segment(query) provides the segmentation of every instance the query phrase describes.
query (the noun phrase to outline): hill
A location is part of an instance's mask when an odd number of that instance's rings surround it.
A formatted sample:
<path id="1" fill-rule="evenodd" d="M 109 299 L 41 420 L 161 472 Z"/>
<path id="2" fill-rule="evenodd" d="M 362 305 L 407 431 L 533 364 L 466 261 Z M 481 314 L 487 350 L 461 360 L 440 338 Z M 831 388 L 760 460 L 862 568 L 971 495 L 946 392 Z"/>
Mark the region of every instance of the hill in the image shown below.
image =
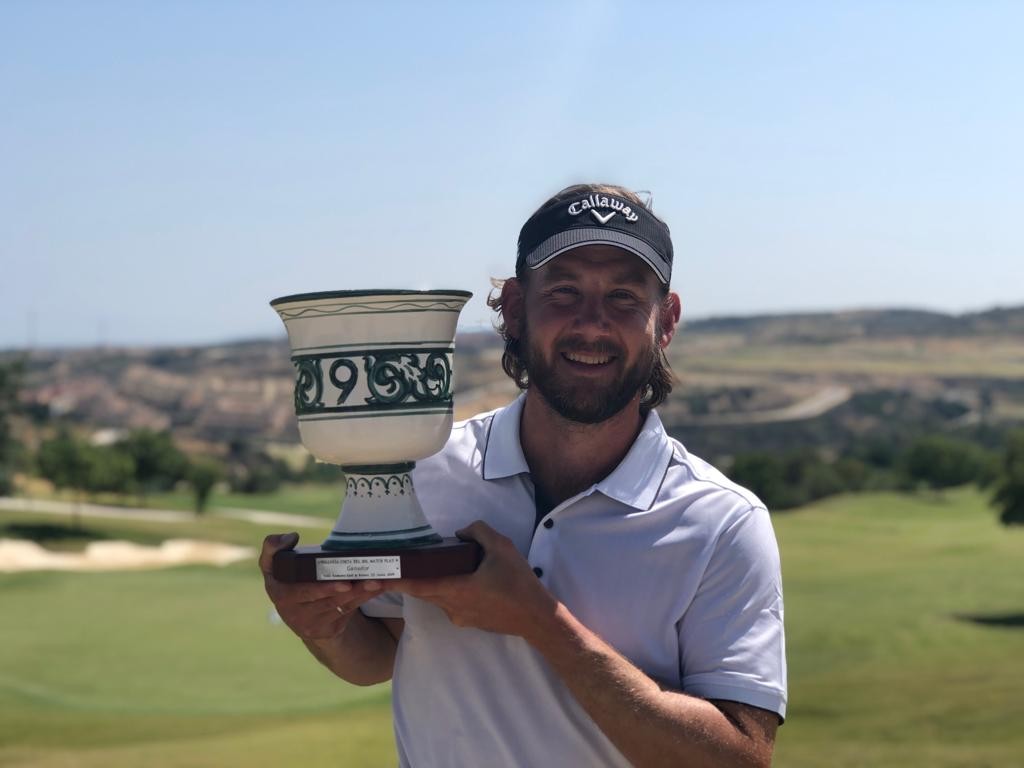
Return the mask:
<path id="1" fill-rule="evenodd" d="M 661 413 L 670 430 L 710 459 L 755 445 L 770 448 L 805 443 L 840 450 L 849 439 L 876 431 L 882 435 L 1007 425 L 1024 420 L 1024 306 L 960 315 L 902 309 L 711 318 L 686 323 L 668 353 L 679 383 Z M 39 423 L 58 418 L 113 435 L 132 428 L 171 429 L 184 444 L 218 443 L 230 440 L 287 443 L 299 441 L 292 407 L 293 370 L 284 338 L 193 347 L 56 349 L 1 353 L 0 359 L 26 358 L 24 401 Z M 456 347 L 456 405 L 458 418 L 498 406 L 512 398 L 517 390 L 500 369 L 501 341 L 494 332 L 460 333 Z"/>
<path id="2" fill-rule="evenodd" d="M 923 338 L 979 336 L 1024 335 L 1024 306 L 1011 308 L 997 308 L 981 312 L 953 315 L 924 310 L 902 309 L 868 310 L 794 314 L 759 315 L 738 317 L 714 317 L 687 323 L 686 332 L 701 334 L 739 333 L 749 338 L 782 342 L 800 342 L 823 343 L 857 339 Z"/>

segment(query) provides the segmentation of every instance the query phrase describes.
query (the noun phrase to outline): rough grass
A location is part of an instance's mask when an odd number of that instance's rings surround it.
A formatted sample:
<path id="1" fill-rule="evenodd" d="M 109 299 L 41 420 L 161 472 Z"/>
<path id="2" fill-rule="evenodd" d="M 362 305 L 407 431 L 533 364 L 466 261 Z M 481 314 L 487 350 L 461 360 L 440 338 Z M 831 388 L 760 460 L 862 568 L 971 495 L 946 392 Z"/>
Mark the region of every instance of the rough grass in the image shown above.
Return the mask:
<path id="1" fill-rule="evenodd" d="M 0 766 L 278 766 L 285 764 L 376 766 L 395 765 L 386 687 L 359 689 L 336 680 L 317 666 L 283 626 L 273 624 L 253 565 L 241 564 L 224 569 L 193 567 L 158 571 L 85 575 L 41 573 L 0 576 Z M 841 497 L 775 517 L 785 573 L 791 700 L 788 722 L 779 732 L 776 767 L 859 766 L 1024 766 L 1024 531 L 1001 529 L 980 493 L 960 490 L 942 495 L 910 496 L 879 494 Z M 87 525 L 108 537 L 157 538 L 158 523 L 90 520 Z M 259 539 L 264 531 L 242 522 L 210 520 L 225 525 L 226 540 Z M 32 519 L 0 512 L 0 525 Z"/>

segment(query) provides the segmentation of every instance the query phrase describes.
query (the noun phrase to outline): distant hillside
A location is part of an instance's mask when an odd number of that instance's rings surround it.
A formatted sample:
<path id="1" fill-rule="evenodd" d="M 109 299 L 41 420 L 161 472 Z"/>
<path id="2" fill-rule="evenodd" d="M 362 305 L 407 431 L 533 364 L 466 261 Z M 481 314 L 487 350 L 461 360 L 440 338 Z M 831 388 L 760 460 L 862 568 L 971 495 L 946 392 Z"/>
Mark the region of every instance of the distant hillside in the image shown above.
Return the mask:
<path id="1" fill-rule="evenodd" d="M 298 439 L 293 398 L 295 376 L 287 341 L 284 337 L 195 347 L 104 347 L 0 352 L 0 362 L 19 359 L 25 365 L 23 399 L 28 409 L 42 421 L 61 419 L 88 429 L 121 432 L 134 429 L 172 430 L 179 439 L 204 442 L 243 440 L 295 443 Z M 460 334 L 457 346 L 458 390 L 476 390 L 478 399 L 497 397 L 507 403 L 507 395 L 490 392 L 489 385 L 504 378 L 499 365 L 501 344 L 496 332 Z"/>
<path id="2" fill-rule="evenodd" d="M 1024 306 L 1009 308 L 997 308 L 981 312 L 956 315 L 920 310 L 896 309 L 784 314 L 708 318 L 686 323 L 686 333 L 735 334 L 778 342 L 823 343 L 861 338 L 868 339 L 882 339 L 898 337 L 961 337 L 979 335 L 1024 335 Z"/>
<path id="3" fill-rule="evenodd" d="M 904 309 L 713 318 L 689 322 L 668 351 L 679 384 L 660 409 L 664 423 L 713 456 L 727 445 L 787 446 L 794 442 L 841 447 L 847 436 L 894 426 L 908 435 L 915 424 L 956 428 L 1015 423 L 1024 421 L 1024 306 L 959 315 Z M 0 353 L 0 359 L 26 359 L 24 401 L 42 429 L 61 419 L 87 430 L 118 433 L 135 428 L 171 429 L 179 440 L 213 444 L 230 440 L 289 443 L 298 441 L 293 402 L 294 371 L 284 337 L 193 347 L 50 349 Z M 518 391 L 501 370 L 502 343 L 495 331 L 460 332 L 456 345 L 456 417 L 461 418 L 506 404 Z"/>

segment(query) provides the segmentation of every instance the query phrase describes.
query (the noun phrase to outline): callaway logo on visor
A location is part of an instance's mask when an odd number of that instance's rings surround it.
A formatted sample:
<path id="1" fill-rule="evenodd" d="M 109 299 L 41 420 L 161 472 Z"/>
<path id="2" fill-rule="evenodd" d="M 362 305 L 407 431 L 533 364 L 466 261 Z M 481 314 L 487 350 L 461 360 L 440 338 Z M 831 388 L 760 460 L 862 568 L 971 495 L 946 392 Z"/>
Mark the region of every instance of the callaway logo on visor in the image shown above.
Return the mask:
<path id="1" fill-rule="evenodd" d="M 591 195 L 584 199 L 571 203 L 567 210 L 570 215 L 577 216 L 589 210 L 593 217 L 601 224 L 607 224 L 616 213 L 620 213 L 629 221 L 634 222 L 638 220 L 638 216 L 632 209 L 630 205 L 616 198 L 602 195 Z M 610 209 L 608 213 L 601 214 L 598 209 Z"/>

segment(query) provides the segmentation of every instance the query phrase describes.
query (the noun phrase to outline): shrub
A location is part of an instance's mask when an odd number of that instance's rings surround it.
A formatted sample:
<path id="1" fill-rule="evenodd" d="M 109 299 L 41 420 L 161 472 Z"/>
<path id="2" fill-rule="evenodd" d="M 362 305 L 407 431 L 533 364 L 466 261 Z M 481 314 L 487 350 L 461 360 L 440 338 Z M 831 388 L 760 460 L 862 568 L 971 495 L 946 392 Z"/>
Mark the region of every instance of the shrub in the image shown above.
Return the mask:
<path id="1" fill-rule="evenodd" d="M 992 500 L 1000 507 L 1000 521 L 1006 525 L 1024 525 L 1024 430 L 1011 433 L 1003 454 L 1001 471 Z"/>
<path id="2" fill-rule="evenodd" d="M 926 484 L 929 488 L 937 489 L 957 486 L 981 480 L 988 466 L 988 457 L 985 451 L 972 443 L 940 435 L 932 435 L 917 439 L 910 447 L 904 458 L 903 468 L 910 481 L 915 484 Z"/>
<path id="3" fill-rule="evenodd" d="M 132 458 L 135 464 L 134 479 L 137 491 L 142 494 L 152 491 L 162 491 L 172 489 L 176 483 L 184 478 L 187 467 L 187 458 L 174 444 L 170 434 L 166 432 L 156 432 L 146 429 L 132 431 L 124 440 L 118 443 L 116 447 Z"/>

